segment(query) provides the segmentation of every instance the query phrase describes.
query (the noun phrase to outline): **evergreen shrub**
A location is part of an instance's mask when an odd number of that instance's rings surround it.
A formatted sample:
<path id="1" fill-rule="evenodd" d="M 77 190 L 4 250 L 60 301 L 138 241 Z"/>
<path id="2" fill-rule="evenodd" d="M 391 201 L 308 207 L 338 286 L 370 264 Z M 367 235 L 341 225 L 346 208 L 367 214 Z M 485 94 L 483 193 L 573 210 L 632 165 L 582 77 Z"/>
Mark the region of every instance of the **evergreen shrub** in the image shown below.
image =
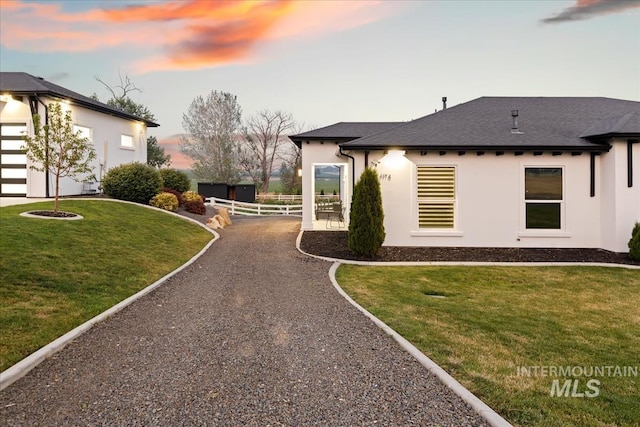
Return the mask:
<path id="1" fill-rule="evenodd" d="M 102 184 L 105 194 L 114 198 L 144 204 L 148 204 L 153 197 L 160 192 L 162 186 L 162 179 L 158 171 L 154 168 L 142 163 L 136 162 L 134 163 L 124 164 L 110 169 L 105 175 L 103 179 Z"/>
<path id="2" fill-rule="evenodd" d="M 640 261 L 640 223 L 636 223 L 632 231 L 632 236 L 628 243 L 629 251 L 629 255 L 633 261 Z"/>
<path id="3" fill-rule="evenodd" d="M 372 169 L 366 168 L 355 187 L 354 190 L 350 214 L 348 240 L 349 249 L 355 254 L 361 256 L 373 257 L 377 254 L 384 241 L 385 236 L 384 223 L 384 216 L 381 197 L 380 184 L 377 174 Z"/>
<path id="4" fill-rule="evenodd" d="M 186 173 L 170 168 L 159 169 L 159 172 L 163 180 L 163 184 L 165 188 L 168 188 L 182 193 L 189 190 L 191 186 L 190 180 Z"/>

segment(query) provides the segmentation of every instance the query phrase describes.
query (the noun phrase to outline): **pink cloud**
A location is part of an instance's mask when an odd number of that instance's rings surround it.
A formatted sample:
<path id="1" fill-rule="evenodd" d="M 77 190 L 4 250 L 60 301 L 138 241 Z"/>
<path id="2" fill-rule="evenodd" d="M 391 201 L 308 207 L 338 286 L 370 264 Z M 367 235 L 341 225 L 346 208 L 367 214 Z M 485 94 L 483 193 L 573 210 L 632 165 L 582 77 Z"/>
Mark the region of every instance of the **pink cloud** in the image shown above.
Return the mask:
<path id="1" fill-rule="evenodd" d="M 165 149 L 165 154 L 171 155 L 171 167 L 177 169 L 191 169 L 193 161 L 187 157 L 179 151 L 179 146 L 181 139 L 181 135 L 171 135 L 171 136 L 158 140 L 158 145 Z"/>
<path id="2" fill-rule="evenodd" d="M 78 12 L 65 12 L 57 2 L 38 3 L 17 0 L 0 3 L 1 43 L 5 48 L 35 52 L 49 52 L 53 51 L 74 52 L 92 51 L 116 47 L 144 49 L 141 60 L 133 66 L 140 72 L 176 69 L 197 69 L 232 63 L 250 62 L 255 56 L 257 45 L 279 39 L 289 39 L 333 33 L 364 25 L 383 19 L 401 7 L 398 3 L 385 1 L 321 2 L 285 0 L 221 0 L 217 1 L 175 0 L 111 9 L 94 9 Z"/>

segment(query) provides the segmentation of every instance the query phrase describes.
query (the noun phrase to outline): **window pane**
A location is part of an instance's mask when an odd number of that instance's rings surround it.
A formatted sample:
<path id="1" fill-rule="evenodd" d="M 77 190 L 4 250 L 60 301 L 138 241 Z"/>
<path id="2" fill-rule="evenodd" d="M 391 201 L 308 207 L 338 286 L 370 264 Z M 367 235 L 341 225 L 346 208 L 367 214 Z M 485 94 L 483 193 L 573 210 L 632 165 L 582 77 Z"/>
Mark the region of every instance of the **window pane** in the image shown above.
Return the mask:
<path id="1" fill-rule="evenodd" d="M 561 229 L 561 203 L 526 203 L 526 229 Z"/>
<path id="2" fill-rule="evenodd" d="M 88 127 L 78 125 L 74 125 L 74 132 L 78 133 L 79 132 L 81 137 L 84 138 L 91 140 L 91 129 Z"/>
<path id="3" fill-rule="evenodd" d="M 4 194 L 26 194 L 27 190 L 27 185 L 25 184 L 2 184 L 0 187 L 0 192 Z"/>
<path id="4" fill-rule="evenodd" d="M 562 168 L 525 168 L 525 200 L 562 200 Z"/>
<path id="5" fill-rule="evenodd" d="M 4 169 L 0 169 L 0 177 L 2 178 L 17 179 L 26 179 L 27 177 L 27 169 L 25 168 L 14 169 L 6 168 L 2 168 Z"/>
<path id="6" fill-rule="evenodd" d="M 20 136 L 25 135 L 27 131 L 27 127 L 26 124 L 15 125 L 11 125 L 3 124 L 1 127 L 1 135 L 4 136 Z"/>
<path id="7" fill-rule="evenodd" d="M 25 145 L 25 141 L 24 141 L 20 139 L 18 140 L 1 140 L 0 144 L 0 148 L 3 150 L 21 150 L 23 149 Z"/>
<path id="8" fill-rule="evenodd" d="M 128 135 L 121 135 L 121 146 L 126 147 L 128 147 L 132 148 L 133 146 L 133 137 Z"/>
<path id="9" fill-rule="evenodd" d="M 27 160 L 27 159 L 26 155 L 22 154 L 4 154 L 0 155 L 0 163 L 9 165 L 12 164 L 17 164 L 22 165 L 26 164 Z"/>
<path id="10" fill-rule="evenodd" d="M 437 202 L 419 202 L 419 228 L 454 229 L 454 202 Z"/>

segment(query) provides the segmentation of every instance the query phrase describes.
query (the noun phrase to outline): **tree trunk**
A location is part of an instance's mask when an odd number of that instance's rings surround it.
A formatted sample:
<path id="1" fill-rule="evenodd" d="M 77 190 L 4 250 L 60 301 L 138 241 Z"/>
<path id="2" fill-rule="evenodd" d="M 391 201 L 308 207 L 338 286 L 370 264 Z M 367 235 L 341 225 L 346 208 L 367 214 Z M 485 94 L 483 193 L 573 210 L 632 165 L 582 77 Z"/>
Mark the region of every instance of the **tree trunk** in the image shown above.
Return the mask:
<path id="1" fill-rule="evenodd" d="M 59 190 L 59 176 L 60 175 L 56 174 L 55 179 L 55 189 L 54 208 L 54 212 L 58 212 L 59 208 L 58 209 Z"/>

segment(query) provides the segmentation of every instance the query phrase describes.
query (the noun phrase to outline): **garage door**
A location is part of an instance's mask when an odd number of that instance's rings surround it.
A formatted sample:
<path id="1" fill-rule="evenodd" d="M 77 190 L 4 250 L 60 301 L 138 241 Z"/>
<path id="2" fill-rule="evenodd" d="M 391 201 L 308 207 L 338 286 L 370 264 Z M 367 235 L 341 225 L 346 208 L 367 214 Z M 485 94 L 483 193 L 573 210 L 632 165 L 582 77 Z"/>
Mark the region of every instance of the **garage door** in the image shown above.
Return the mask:
<path id="1" fill-rule="evenodd" d="M 25 197 L 27 192 L 27 161 L 25 152 L 21 148 L 24 143 L 22 136 L 26 134 L 27 128 L 26 123 L 0 123 L 0 196 L 11 197 Z"/>

